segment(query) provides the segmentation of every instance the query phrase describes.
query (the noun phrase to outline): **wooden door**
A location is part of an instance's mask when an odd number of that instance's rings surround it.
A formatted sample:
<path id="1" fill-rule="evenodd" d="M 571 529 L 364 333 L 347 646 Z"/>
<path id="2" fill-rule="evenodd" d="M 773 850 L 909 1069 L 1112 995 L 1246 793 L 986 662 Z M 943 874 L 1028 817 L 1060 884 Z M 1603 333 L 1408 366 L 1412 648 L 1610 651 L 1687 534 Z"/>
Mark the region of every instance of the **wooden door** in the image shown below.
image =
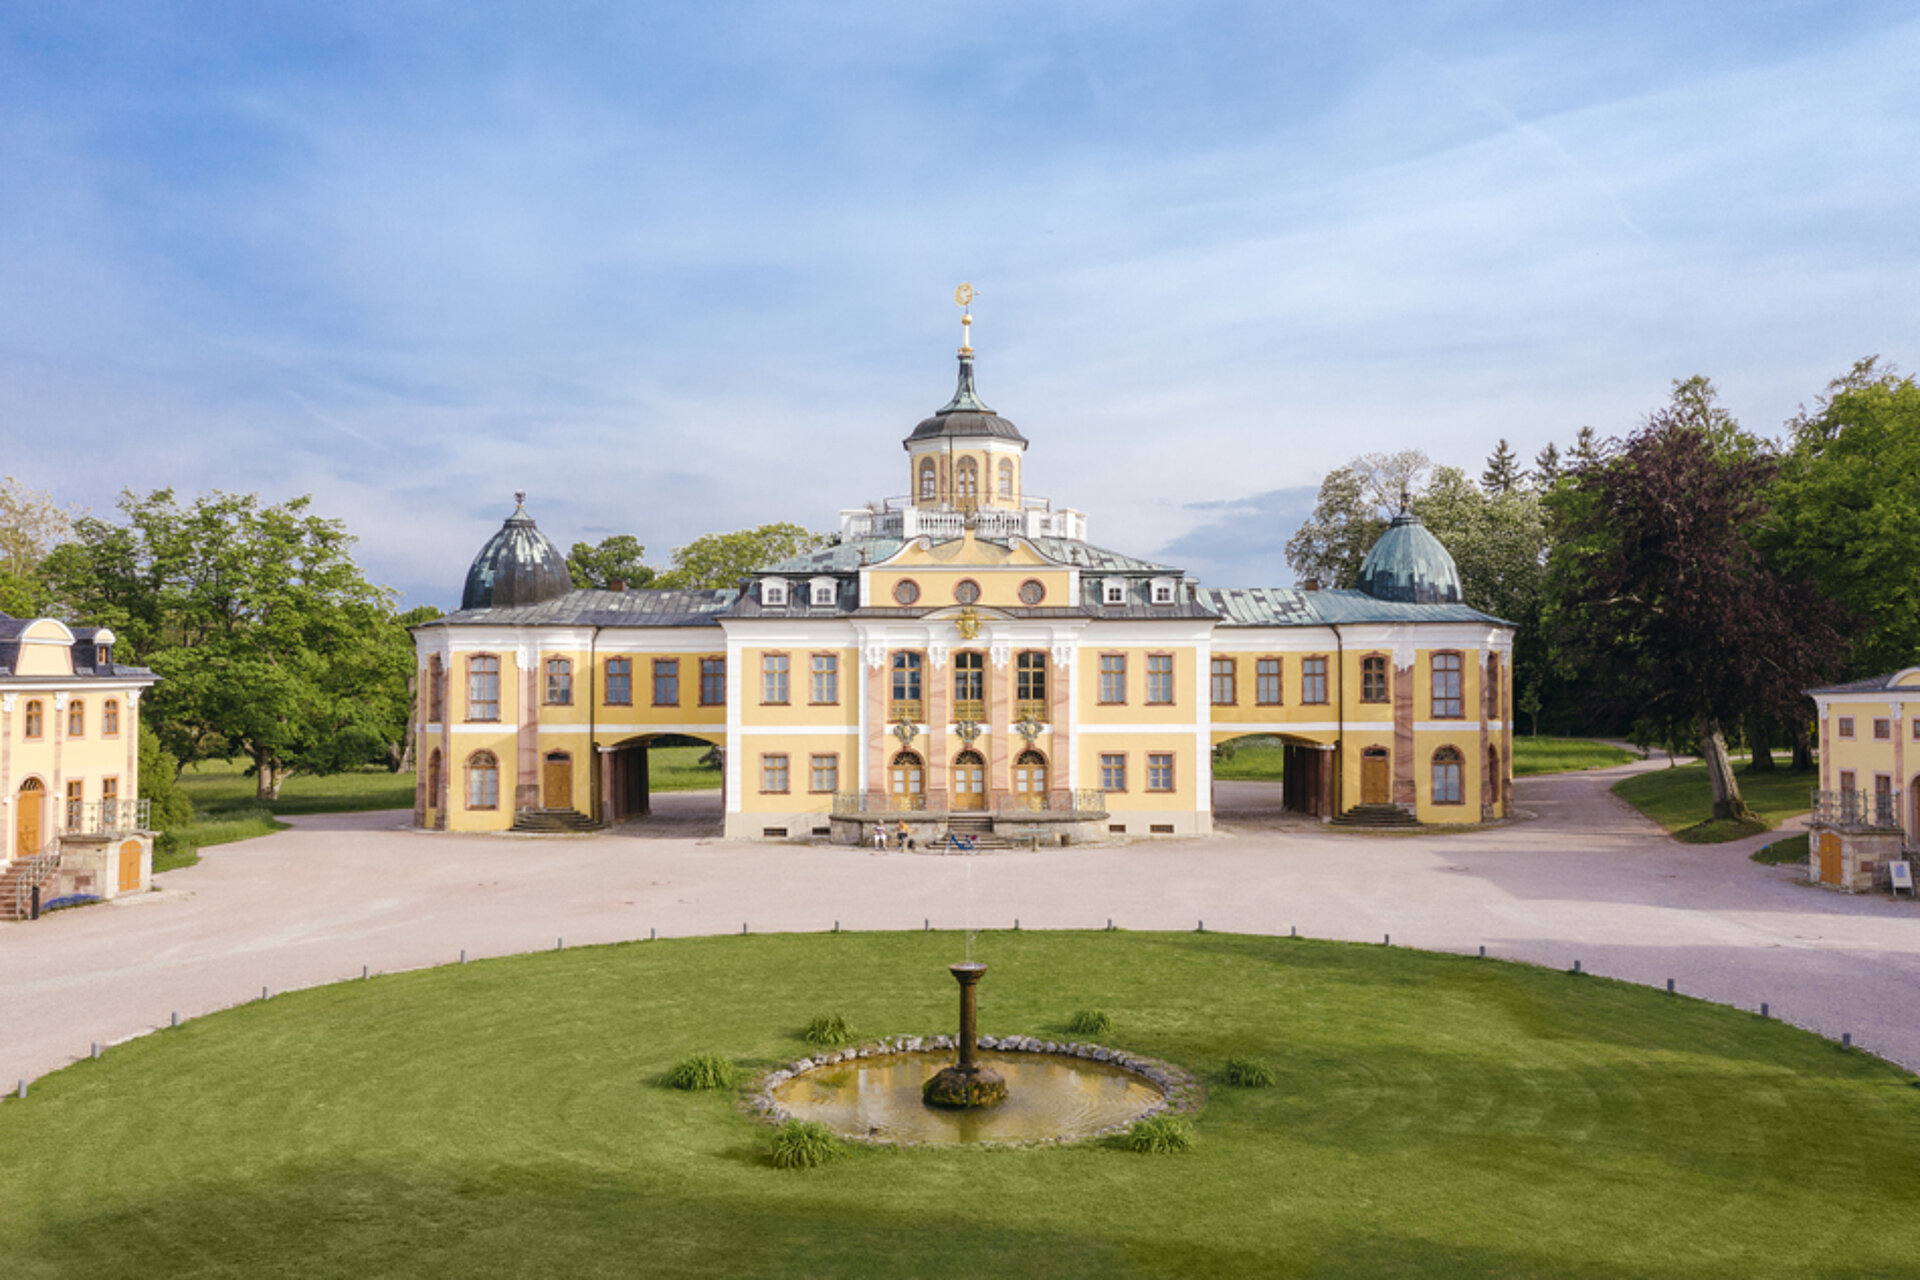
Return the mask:
<path id="1" fill-rule="evenodd" d="M 1391 785 L 1390 762 L 1387 750 L 1380 748 L 1368 748 L 1363 752 L 1362 761 L 1361 799 L 1363 804 L 1386 804 L 1391 802 Z"/>
<path id="2" fill-rule="evenodd" d="M 1037 752 L 1027 751 L 1018 756 L 1014 772 L 1015 805 L 1022 809 L 1041 810 L 1046 808 L 1048 785 L 1048 768 L 1044 757 Z"/>
<path id="3" fill-rule="evenodd" d="M 122 892 L 139 890 L 141 877 L 142 847 L 138 841 L 130 840 L 123 843 L 119 853 L 119 868 L 118 889 Z"/>
<path id="4" fill-rule="evenodd" d="M 897 807 L 919 808 L 924 806 L 924 762 L 913 752 L 902 752 L 894 757 L 890 770 L 890 788 Z"/>
<path id="5" fill-rule="evenodd" d="M 987 806 L 984 785 L 984 761 L 977 752 L 965 751 L 955 758 L 953 769 L 953 809 L 958 810 L 981 810 Z"/>
<path id="6" fill-rule="evenodd" d="M 544 806 L 550 809 L 573 809 L 572 758 L 568 753 L 554 752 L 545 756 L 543 784 Z"/>
<path id="7" fill-rule="evenodd" d="M 1823 883 L 1839 885 L 1841 877 L 1841 845 L 1837 833 L 1822 831 L 1819 835 L 1818 855 L 1819 863 L 1819 880 Z"/>
<path id="8" fill-rule="evenodd" d="M 28 779 L 21 787 L 16 803 L 17 812 L 15 858 L 31 857 L 40 852 L 42 840 L 42 817 L 45 791 L 38 779 Z"/>

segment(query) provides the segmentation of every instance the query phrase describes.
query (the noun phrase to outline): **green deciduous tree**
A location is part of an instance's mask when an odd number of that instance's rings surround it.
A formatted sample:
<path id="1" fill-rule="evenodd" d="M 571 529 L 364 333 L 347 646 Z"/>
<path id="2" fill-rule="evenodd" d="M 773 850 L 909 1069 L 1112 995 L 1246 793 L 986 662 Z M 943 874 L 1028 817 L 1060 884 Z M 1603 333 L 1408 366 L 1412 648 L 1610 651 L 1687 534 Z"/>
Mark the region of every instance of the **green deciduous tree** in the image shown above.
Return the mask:
<path id="1" fill-rule="evenodd" d="M 575 542 L 566 558 L 574 587 L 581 589 L 606 589 L 617 580 L 635 588 L 647 586 L 655 580 L 655 571 L 644 563 L 645 548 L 635 537 L 623 534 L 607 537 L 596 545 Z"/>
<path id="2" fill-rule="evenodd" d="M 403 741 L 410 708 L 411 639 L 394 614 L 392 593 L 367 583 L 350 555 L 352 541 L 340 522 L 311 515 L 307 497 L 268 507 L 255 496 L 213 492 L 182 508 L 168 489 L 141 498 L 128 491 L 118 503 L 124 524 L 84 517 L 74 522 L 74 539 L 49 554 L 42 571 L 70 616 L 114 627 L 126 655 L 145 662 L 164 678 L 142 706 L 163 747 L 183 763 L 240 753 L 250 760 L 260 798 L 275 799 L 285 778 L 297 772 L 326 773 L 390 758 L 390 745 Z"/>
<path id="3" fill-rule="evenodd" d="M 829 539 L 793 523 L 773 523 L 753 529 L 721 534 L 704 535 L 672 552 L 672 568 L 654 578 L 652 585 L 659 587 L 718 589 L 736 587 L 755 572 L 779 561 L 825 546 Z"/>
<path id="4" fill-rule="evenodd" d="M 1330 587 L 1352 587 L 1357 581 L 1362 562 L 1404 497 L 1417 490 L 1430 465 L 1428 457 L 1417 449 L 1391 454 L 1364 454 L 1346 466 L 1331 470 L 1323 480 L 1313 514 L 1287 542 L 1286 557 L 1298 580 L 1315 579 Z"/>

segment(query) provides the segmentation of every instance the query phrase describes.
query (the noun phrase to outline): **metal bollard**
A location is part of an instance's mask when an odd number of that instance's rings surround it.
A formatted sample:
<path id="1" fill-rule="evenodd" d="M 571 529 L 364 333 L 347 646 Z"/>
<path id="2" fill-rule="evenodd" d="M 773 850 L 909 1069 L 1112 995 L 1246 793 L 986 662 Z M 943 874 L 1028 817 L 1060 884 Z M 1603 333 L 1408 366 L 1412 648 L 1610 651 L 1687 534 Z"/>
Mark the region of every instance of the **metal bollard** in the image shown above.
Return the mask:
<path id="1" fill-rule="evenodd" d="M 28 1089 L 27 1079 L 21 1078 L 18 1083 L 17 1092 L 17 1097 L 24 1100 L 27 1097 Z"/>
<path id="2" fill-rule="evenodd" d="M 1196 932 L 1204 933 L 1205 932 L 1203 919 L 1197 921 Z"/>
<path id="3" fill-rule="evenodd" d="M 263 985 L 261 998 L 263 1001 L 269 999 L 269 988 Z"/>
<path id="4" fill-rule="evenodd" d="M 1013 924 L 1014 931 L 1019 931 L 1020 927 L 1019 918 L 1015 917 Z"/>
<path id="5" fill-rule="evenodd" d="M 657 929 L 650 926 L 649 937 L 650 941 L 657 939 Z"/>
<path id="6" fill-rule="evenodd" d="M 180 1017 L 177 1011 L 172 1011 L 170 1026 L 176 1029 L 180 1024 Z"/>
<path id="7" fill-rule="evenodd" d="M 1383 946 L 1391 947 L 1391 936 L 1390 933 L 1383 936 Z"/>
<path id="8" fill-rule="evenodd" d="M 833 928 L 833 932 L 837 934 L 841 930 L 840 921 L 836 919 Z"/>
<path id="9" fill-rule="evenodd" d="M 91 1042 L 91 1052 L 90 1056 L 94 1060 L 100 1059 L 102 1052 L 100 1042 Z"/>
<path id="10" fill-rule="evenodd" d="M 1113 920 L 1110 916 L 1107 920 L 1106 929 L 1111 932 L 1114 929 Z"/>
<path id="11" fill-rule="evenodd" d="M 1759 1015 L 1763 1020 L 1769 1018 L 1769 1007 L 1766 1002 L 1761 1002 Z"/>
<path id="12" fill-rule="evenodd" d="M 1290 937 L 1298 938 L 1298 934 L 1297 925 L 1295 926 L 1290 926 Z"/>
<path id="13" fill-rule="evenodd" d="M 923 918 L 923 931 L 930 931 L 930 918 Z"/>
<path id="14" fill-rule="evenodd" d="M 1666 982 L 1666 992 L 1669 994 L 1675 994 L 1675 980 L 1669 977 Z"/>
<path id="15" fill-rule="evenodd" d="M 1572 972 L 1575 974 L 1580 974 L 1582 970 L 1581 960 L 1577 959 L 1573 962 Z"/>
<path id="16" fill-rule="evenodd" d="M 370 977 L 370 967 L 363 964 L 363 968 L 362 979 L 365 980 Z"/>
<path id="17" fill-rule="evenodd" d="M 556 951 L 563 950 L 564 948 L 564 938 L 556 938 Z"/>
<path id="18" fill-rule="evenodd" d="M 467 949 L 462 949 L 460 953 L 460 963 L 464 966 L 467 962 Z"/>
<path id="19" fill-rule="evenodd" d="M 1479 958 L 1486 958 L 1486 946 L 1482 943 L 1479 948 Z"/>
<path id="20" fill-rule="evenodd" d="M 1843 1049 L 1850 1049 L 1852 1046 L 1852 1039 L 1850 1031 L 1842 1034 L 1841 1044 Z"/>

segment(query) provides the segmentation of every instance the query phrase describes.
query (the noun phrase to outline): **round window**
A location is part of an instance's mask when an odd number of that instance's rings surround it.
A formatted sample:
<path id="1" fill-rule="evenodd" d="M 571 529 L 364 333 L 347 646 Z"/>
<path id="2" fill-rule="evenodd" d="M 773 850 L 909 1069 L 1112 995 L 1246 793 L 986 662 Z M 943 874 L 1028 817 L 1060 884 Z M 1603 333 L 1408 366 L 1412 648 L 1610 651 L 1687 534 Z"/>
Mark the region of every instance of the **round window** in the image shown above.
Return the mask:
<path id="1" fill-rule="evenodd" d="M 964 605 L 970 605 L 975 603 L 980 599 L 981 589 L 976 581 L 969 579 L 963 579 L 955 585 L 954 596 L 957 602 Z"/>
<path id="2" fill-rule="evenodd" d="M 920 590 L 916 582 L 910 579 L 901 579 L 894 588 L 893 596 L 897 603 L 904 606 L 910 606 L 917 602 L 920 594 Z"/>
<path id="3" fill-rule="evenodd" d="M 1031 606 L 1036 606 L 1044 600 L 1046 592 L 1043 584 L 1039 580 L 1029 579 L 1022 584 L 1019 590 L 1019 597 L 1024 604 Z"/>

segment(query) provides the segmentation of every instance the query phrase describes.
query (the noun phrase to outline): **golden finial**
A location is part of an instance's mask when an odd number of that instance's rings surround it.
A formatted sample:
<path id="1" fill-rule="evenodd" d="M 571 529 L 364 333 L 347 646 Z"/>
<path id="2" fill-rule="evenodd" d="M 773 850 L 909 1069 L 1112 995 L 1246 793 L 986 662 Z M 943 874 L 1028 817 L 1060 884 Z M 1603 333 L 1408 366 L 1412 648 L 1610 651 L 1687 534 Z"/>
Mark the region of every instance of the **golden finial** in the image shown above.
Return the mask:
<path id="1" fill-rule="evenodd" d="M 971 317 L 968 309 L 971 301 L 979 295 L 970 283 L 963 282 L 955 291 L 954 296 L 956 303 L 962 307 L 963 342 L 960 351 L 964 355 L 971 355 L 970 334 Z"/>

